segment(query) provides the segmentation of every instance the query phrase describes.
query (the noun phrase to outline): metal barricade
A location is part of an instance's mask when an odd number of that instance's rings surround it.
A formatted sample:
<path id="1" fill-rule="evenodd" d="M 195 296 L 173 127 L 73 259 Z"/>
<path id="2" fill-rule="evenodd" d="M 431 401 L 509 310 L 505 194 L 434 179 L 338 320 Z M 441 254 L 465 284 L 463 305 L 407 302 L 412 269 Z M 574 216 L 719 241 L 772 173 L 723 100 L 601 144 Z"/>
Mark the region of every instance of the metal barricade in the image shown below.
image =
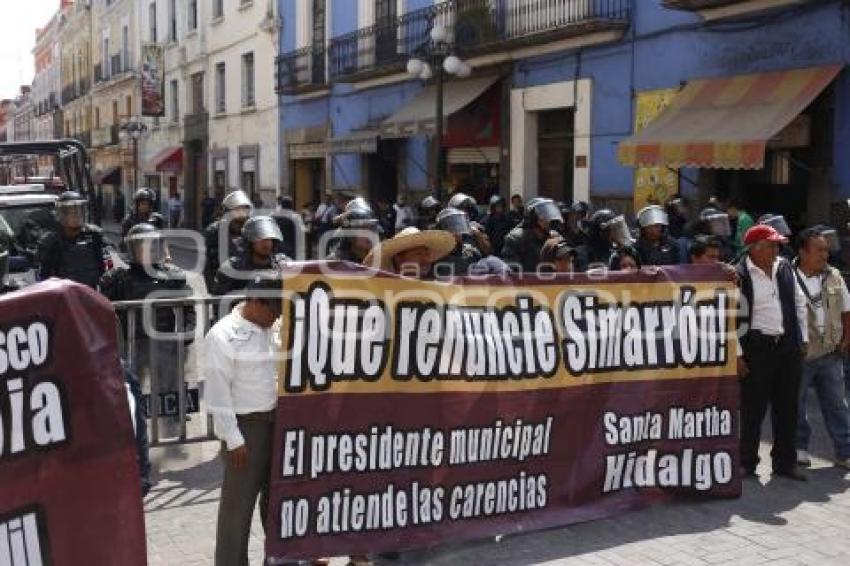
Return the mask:
<path id="1" fill-rule="evenodd" d="M 150 446 L 203 442 L 214 439 L 212 416 L 201 409 L 202 401 L 200 375 L 196 375 L 195 389 L 190 389 L 186 379 L 187 369 L 187 349 L 191 343 L 198 350 L 208 330 L 218 321 L 220 312 L 229 312 L 230 308 L 245 297 L 237 295 L 229 295 L 220 297 L 157 298 L 133 301 L 112 302 L 113 306 L 120 319 L 118 325 L 120 355 L 127 365 L 137 374 L 143 389 L 147 394 L 147 417 L 150 423 Z M 159 358 L 163 349 L 158 344 L 176 343 L 175 353 L 176 391 L 160 392 L 162 362 Z M 175 322 L 173 332 L 156 332 L 154 328 L 155 315 L 161 309 L 171 309 Z M 190 436 L 187 415 L 187 400 L 192 401 L 191 412 L 206 416 L 203 429 Z M 179 426 L 178 437 L 161 438 L 160 418 L 176 418 Z M 194 310 L 195 326 L 187 329 L 186 309 Z M 140 344 L 149 348 L 143 367 L 138 363 L 143 353 L 135 351 Z M 137 336 L 139 316 L 146 335 L 139 341 Z M 200 367 L 199 358 L 196 354 L 196 367 Z M 147 368 L 147 376 L 138 372 Z"/>

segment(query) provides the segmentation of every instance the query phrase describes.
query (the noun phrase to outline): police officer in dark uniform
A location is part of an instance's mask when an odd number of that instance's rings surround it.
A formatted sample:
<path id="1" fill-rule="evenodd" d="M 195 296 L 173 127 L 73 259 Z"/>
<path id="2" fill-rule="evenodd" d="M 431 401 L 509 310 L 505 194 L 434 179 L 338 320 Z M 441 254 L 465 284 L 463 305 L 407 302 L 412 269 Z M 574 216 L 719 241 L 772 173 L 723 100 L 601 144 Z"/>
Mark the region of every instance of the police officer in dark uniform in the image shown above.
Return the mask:
<path id="1" fill-rule="evenodd" d="M 635 246 L 638 252 L 642 264 L 658 266 L 677 265 L 680 260 L 678 243 L 668 234 L 667 229 L 669 224 L 668 215 L 662 206 L 650 205 L 638 211 L 638 223 L 640 227 L 640 236 Z"/>
<path id="2" fill-rule="evenodd" d="M 516 225 L 507 213 L 507 206 L 506 199 L 500 195 L 494 195 L 491 199 L 489 213 L 482 221 L 482 225 L 488 237 L 492 247 L 492 250 L 501 251 L 503 247 L 505 238 Z"/>
<path id="3" fill-rule="evenodd" d="M 139 188 L 135 193 L 133 199 L 133 206 L 131 212 L 123 219 L 121 230 L 122 239 L 126 241 L 126 237 L 130 229 L 134 226 L 143 223 L 147 223 L 152 225 L 160 231 L 166 226 L 165 218 L 157 212 L 153 211 L 153 207 L 155 200 L 155 196 L 152 190 L 147 188 Z"/>
<path id="4" fill-rule="evenodd" d="M 563 218 L 557 205 L 553 200 L 546 198 L 535 198 L 528 202 L 523 222 L 515 228 L 506 236 L 502 252 L 502 259 L 513 267 L 518 266 L 526 273 L 536 273 L 540 263 L 541 251 L 546 241 L 552 237 L 558 236 L 558 232 L 563 224 Z"/>
<path id="5" fill-rule="evenodd" d="M 252 213 L 253 207 L 251 200 L 243 190 L 235 190 L 225 197 L 222 203 L 224 214 L 222 218 L 211 224 L 204 230 L 204 235 L 206 251 L 206 263 L 204 269 L 204 276 L 207 288 L 211 289 L 215 275 L 222 262 L 237 255 L 240 250 L 241 234 L 242 228 Z M 226 249 L 220 249 L 223 239 L 226 244 Z"/>
<path id="6" fill-rule="evenodd" d="M 166 261 L 165 242 L 159 230 L 153 224 L 141 223 L 130 228 L 124 242 L 128 253 L 128 266 L 112 268 L 103 275 L 100 281 L 100 292 L 113 302 L 153 299 L 173 299 L 189 297 L 192 293 L 184 271 Z M 137 311 L 134 326 L 132 370 L 144 386 L 150 382 L 152 372 L 156 370 L 158 394 L 172 394 L 177 392 L 179 385 L 179 373 L 183 368 L 175 368 L 179 344 L 177 340 L 157 339 L 148 335 L 142 311 Z M 195 326 L 195 312 L 193 304 L 183 308 L 183 327 L 178 329 L 174 307 L 153 307 L 153 328 L 159 333 L 174 335 L 178 330 L 190 336 Z M 118 314 L 126 341 L 131 339 L 128 316 L 125 310 Z"/>
<path id="7" fill-rule="evenodd" d="M 634 240 L 624 216 L 606 208 L 595 211 L 584 224 L 586 236 L 584 243 L 577 248 L 576 271 L 584 271 L 593 266 L 606 267 L 610 265 L 613 254 L 620 250 L 634 248 Z"/>
<path id="8" fill-rule="evenodd" d="M 419 213 L 417 227 L 421 230 L 433 230 L 436 224 L 436 217 L 440 210 L 440 202 L 433 196 L 429 195 L 422 199 L 419 205 Z"/>
<path id="9" fill-rule="evenodd" d="M 458 209 L 465 213 L 471 222 L 477 222 L 480 217 L 480 213 L 478 209 L 478 204 L 474 197 L 462 192 L 455 192 L 448 201 L 447 207 Z"/>
<path id="10" fill-rule="evenodd" d="M 244 289 L 250 281 L 254 272 L 259 271 L 277 270 L 289 259 L 286 255 L 277 252 L 283 242 L 283 238 L 277 224 L 271 216 L 256 216 L 247 220 L 242 229 L 241 236 L 242 240 L 240 252 L 220 266 L 216 274 L 210 292 L 215 295 L 222 295 Z"/>
<path id="11" fill-rule="evenodd" d="M 457 244 L 452 252 L 434 264 L 433 269 L 434 275 L 439 278 L 467 275 L 471 267 L 485 257 L 475 245 L 469 220 L 463 211 L 449 207 L 438 213 L 436 225 L 437 229 L 449 232 L 455 237 Z"/>
<path id="12" fill-rule="evenodd" d="M 373 208 L 363 199 L 354 199 L 347 204 L 343 213 L 342 224 L 336 233 L 335 242 L 331 252 L 325 258 L 330 261 L 346 261 L 363 265 L 366 257 L 379 240 L 379 221 Z"/>
<path id="13" fill-rule="evenodd" d="M 77 191 L 64 191 L 57 202 L 59 227 L 43 235 L 39 242 L 37 256 L 39 267 L 39 279 L 43 280 L 52 277 L 66 278 L 96 289 L 104 270 L 104 241 L 101 228 L 85 223 L 87 202 Z"/>

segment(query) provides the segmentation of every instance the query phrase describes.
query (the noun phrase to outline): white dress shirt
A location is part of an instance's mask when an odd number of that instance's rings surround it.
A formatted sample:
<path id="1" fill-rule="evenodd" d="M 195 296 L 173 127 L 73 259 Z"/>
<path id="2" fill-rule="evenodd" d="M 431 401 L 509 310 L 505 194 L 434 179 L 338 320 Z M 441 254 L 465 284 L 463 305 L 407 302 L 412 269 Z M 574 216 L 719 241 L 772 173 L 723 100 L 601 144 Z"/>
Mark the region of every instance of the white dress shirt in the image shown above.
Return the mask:
<path id="1" fill-rule="evenodd" d="M 816 274 L 810 277 L 805 275 L 798 267 L 797 271 L 807 290 L 810 296 L 814 298 L 822 294 L 823 274 Z M 823 334 L 825 326 L 825 321 L 826 313 L 824 307 L 823 301 L 811 304 L 815 317 L 817 330 L 819 334 Z M 842 279 L 841 286 L 841 297 L 842 305 L 841 312 L 844 313 L 850 312 L 850 293 L 845 282 Z"/>
<path id="2" fill-rule="evenodd" d="M 771 336 L 778 336 L 784 334 L 782 310 L 777 279 L 778 269 L 783 259 L 777 258 L 772 267 L 772 274 L 769 276 L 757 266 L 747 256 L 746 265 L 752 281 L 753 291 L 753 305 L 751 305 L 751 328 Z M 795 295 L 795 303 L 799 327 L 803 343 L 808 343 L 808 324 L 805 295 L 794 277 Z"/>
<path id="3" fill-rule="evenodd" d="M 244 445 L 244 439 L 238 428 L 236 415 L 272 411 L 277 405 L 277 380 L 278 358 L 280 352 L 279 325 L 266 329 L 252 323 L 241 316 L 243 305 L 239 305 L 212 327 L 206 336 L 202 368 L 202 374 L 205 380 L 205 396 L 208 408 L 213 417 L 216 436 L 225 442 L 229 451 Z"/>

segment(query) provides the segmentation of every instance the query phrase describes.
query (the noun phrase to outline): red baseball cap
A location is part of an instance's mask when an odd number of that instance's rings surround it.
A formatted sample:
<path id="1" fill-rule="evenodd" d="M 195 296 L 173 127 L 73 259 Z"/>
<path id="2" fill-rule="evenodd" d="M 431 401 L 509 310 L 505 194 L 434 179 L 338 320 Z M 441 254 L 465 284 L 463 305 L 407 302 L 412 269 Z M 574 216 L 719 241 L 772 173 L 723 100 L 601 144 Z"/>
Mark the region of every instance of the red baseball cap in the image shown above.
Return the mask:
<path id="1" fill-rule="evenodd" d="M 783 244 L 789 241 L 771 226 L 764 224 L 757 224 L 748 229 L 744 236 L 744 244 L 749 246 L 760 241 L 765 241 Z"/>

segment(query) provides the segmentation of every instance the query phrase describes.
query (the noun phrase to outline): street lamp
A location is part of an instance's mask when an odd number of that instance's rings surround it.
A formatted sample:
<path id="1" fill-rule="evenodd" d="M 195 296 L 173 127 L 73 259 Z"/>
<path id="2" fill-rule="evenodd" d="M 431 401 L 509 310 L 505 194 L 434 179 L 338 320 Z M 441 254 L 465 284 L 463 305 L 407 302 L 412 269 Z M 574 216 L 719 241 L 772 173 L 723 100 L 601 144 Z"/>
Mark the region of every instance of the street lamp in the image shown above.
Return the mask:
<path id="1" fill-rule="evenodd" d="M 131 140 L 133 145 L 133 194 L 138 188 L 138 141 L 147 135 L 148 129 L 138 116 L 120 125 L 119 138 L 123 141 Z"/>
<path id="2" fill-rule="evenodd" d="M 436 121 L 433 154 L 434 192 L 437 199 L 443 202 L 443 181 L 444 175 L 442 153 L 442 146 L 444 111 L 444 79 L 446 74 L 457 76 L 461 78 L 468 77 L 472 71 L 471 66 L 454 54 L 455 46 L 451 39 L 449 30 L 441 24 L 434 24 L 430 33 L 430 41 L 418 48 L 407 64 L 407 71 L 412 77 L 427 81 L 434 77 L 436 84 Z"/>

